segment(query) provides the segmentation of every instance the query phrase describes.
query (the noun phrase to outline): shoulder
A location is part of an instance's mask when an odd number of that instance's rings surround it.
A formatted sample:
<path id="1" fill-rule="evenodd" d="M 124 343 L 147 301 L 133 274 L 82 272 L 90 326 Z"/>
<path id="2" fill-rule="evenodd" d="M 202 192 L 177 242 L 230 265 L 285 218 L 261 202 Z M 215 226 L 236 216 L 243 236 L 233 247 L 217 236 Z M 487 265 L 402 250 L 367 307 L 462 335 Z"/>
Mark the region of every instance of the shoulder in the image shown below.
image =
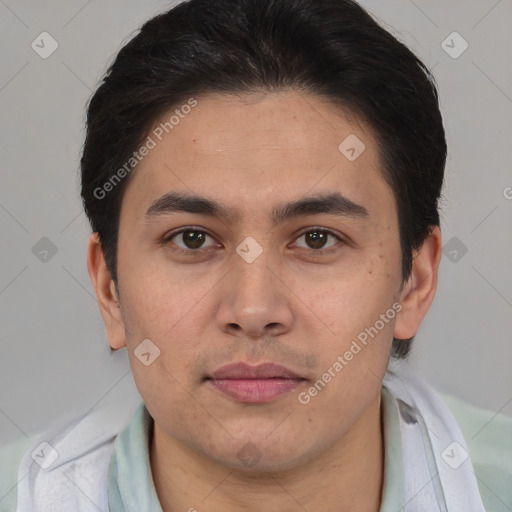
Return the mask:
<path id="1" fill-rule="evenodd" d="M 466 441 L 470 457 L 477 479 L 482 498 L 487 509 L 495 511 L 509 511 L 512 507 L 512 417 L 485 409 L 468 403 L 449 394 L 438 393 L 453 414 Z"/>
<path id="2" fill-rule="evenodd" d="M 16 497 L 18 478 L 18 469 L 22 458 L 26 451 L 34 444 L 35 440 L 39 438 L 41 434 L 37 433 L 27 438 L 23 438 L 6 445 L 0 447 L 0 512 L 12 512 L 16 506 Z"/>
<path id="3" fill-rule="evenodd" d="M 98 504 L 106 505 L 105 485 L 107 480 L 108 467 L 115 439 L 129 421 L 140 400 L 131 398 L 105 407 L 100 407 L 77 417 L 63 417 L 52 426 L 36 435 L 15 442 L 0 448 L 0 512 L 13 512 L 19 506 L 21 510 L 42 511 L 56 510 L 65 501 L 69 506 L 66 510 L 79 510 L 74 505 L 78 499 L 76 491 L 77 486 Z"/>

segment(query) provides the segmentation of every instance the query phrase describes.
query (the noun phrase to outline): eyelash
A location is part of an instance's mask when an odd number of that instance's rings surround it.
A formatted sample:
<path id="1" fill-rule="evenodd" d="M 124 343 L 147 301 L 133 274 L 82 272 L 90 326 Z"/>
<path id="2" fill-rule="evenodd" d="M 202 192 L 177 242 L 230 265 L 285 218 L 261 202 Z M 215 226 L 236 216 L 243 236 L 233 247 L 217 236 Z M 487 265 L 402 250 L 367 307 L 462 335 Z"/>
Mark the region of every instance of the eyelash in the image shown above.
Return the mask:
<path id="1" fill-rule="evenodd" d="M 208 232 L 193 226 L 189 226 L 178 231 L 169 234 L 162 239 L 161 244 L 166 244 L 179 235 L 191 231 L 202 233 L 214 239 Z M 299 234 L 295 240 L 296 240 L 305 235 L 312 232 L 318 232 L 331 236 L 343 245 L 345 243 L 344 240 L 331 230 L 319 227 L 310 227 Z M 188 249 L 184 249 L 180 247 L 175 247 L 170 250 L 176 253 L 189 256 L 193 256 L 207 252 L 211 248 Z M 307 255 L 314 256 L 336 253 L 340 248 L 329 247 L 325 249 L 313 249 L 301 248 Z"/>

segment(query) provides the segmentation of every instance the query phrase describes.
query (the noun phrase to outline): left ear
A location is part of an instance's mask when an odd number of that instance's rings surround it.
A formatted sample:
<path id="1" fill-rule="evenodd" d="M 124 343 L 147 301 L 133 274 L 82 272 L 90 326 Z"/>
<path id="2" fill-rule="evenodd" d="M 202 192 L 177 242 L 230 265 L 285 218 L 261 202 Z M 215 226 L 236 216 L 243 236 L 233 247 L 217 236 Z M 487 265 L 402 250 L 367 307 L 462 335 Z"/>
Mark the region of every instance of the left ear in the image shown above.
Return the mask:
<path id="1" fill-rule="evenodd" d="M 437 289 L 438 275 L 438 269 L 442 255 L 442 238 L 439 226 L 433 226 L 430 233 L 419 250 L 413 254 L 413 261 L 411 274 L 401 293 L 399 301 L 402 305 L 402 310 L 398 313 L 393 336 L 398 339 L 409 339 L 415 336 L 419 327 L 431 305 Z"/>

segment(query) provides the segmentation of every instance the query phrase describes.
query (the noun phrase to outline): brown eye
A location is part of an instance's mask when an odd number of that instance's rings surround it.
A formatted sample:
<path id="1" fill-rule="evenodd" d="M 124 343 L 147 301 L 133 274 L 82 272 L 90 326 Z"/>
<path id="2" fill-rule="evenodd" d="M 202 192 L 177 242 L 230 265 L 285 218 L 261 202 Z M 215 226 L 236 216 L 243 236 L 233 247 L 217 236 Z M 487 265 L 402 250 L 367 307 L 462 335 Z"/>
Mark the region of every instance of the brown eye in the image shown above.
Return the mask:
<path id="1" fill-rule="evenodd" d="M 342 241 L 339 237 L 329 230 L 319 229 L 310 229 L 298 237 L 297 240 L 303 238 L 307 246 L 297 245 L 311 252 L 317 252 L 321 254 L 323 252 L 333 252 L 335 246 Z M 334 243 L 327 245 L 330 237 Z"/>
<path id="2" fill-rule="evenodd" d="M 178 251 L 184 251 L 197 252 L 208 249 L 211 245 L 215 245 L 217 244 L 204 245 L 208 238 L 214 241 L 213 237 L 212 237 L 205 232 L 201 230 L 193 228 L 187 228 L 171 234 L 164 238 L 163 243 L 171 243 L 177 247 L 173 248 Z"/>
<path id="3" fill-rule="evenodd" d="M 204 241 L 206 237 L 205 232 L 195 231 L 186 231 L 181 233 L 183 242 L 187 248 L 194 249 L 200 248 Z"/>
<path id="4" fill-rule="evenodd" d="M 317 231 L 312 231 L 304 234 L 306 243 L 313 249 L 321 249 L 327 243 L 328 236 L 325 232 Z"/>

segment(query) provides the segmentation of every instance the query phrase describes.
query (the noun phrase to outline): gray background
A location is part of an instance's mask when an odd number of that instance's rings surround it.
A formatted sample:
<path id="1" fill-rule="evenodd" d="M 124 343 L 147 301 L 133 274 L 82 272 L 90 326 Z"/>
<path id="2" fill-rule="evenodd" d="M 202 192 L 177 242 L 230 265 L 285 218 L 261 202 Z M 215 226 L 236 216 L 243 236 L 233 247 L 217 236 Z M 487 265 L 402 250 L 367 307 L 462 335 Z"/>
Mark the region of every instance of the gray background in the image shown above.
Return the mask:
<path id="1" fill-rule="evenodd" d="M 101 318 L 86 268 L 86 247 L 89 231 L 79 198 L 78 164 L 83 137 L 85 104 L 114 55 L 144 21 L 171 4 L 154 0 L 68 1 L 0 0 L 0 30 L 2 61 L 0 76 L 1 160 L 0 217 L 2 248 L 0 255 L 0 446 L 47 428 L 64 415 L 83 414 L 95 407 L 123 399 L 138 400 L 125 349 L 110 355 Z M 449 148 L 442 212 L 442 230 L 445 247 L 436 299 L 415 340 L 412 362 L 418 373 L 438 389 L 497 412 L 512 414 L 512 279 L 511 260 L 512 180 L 510 152 L 512 125 L 512 1 L 370 0 L 362 2 L 384 25 L 424 60 L 438 80 Z M 461 34 L 470 46 L 459 58 L 452 58 L 440 45 L 454 30 Z M 56 51 L 44 60 L 31 47 L 31 43 L 45 30 L 59 43 Z M 58 252 L 35 256 L 42 237 L 50 239 Z M 452 51 L 461 49 L 461 40 L 447 38 Z"/>

